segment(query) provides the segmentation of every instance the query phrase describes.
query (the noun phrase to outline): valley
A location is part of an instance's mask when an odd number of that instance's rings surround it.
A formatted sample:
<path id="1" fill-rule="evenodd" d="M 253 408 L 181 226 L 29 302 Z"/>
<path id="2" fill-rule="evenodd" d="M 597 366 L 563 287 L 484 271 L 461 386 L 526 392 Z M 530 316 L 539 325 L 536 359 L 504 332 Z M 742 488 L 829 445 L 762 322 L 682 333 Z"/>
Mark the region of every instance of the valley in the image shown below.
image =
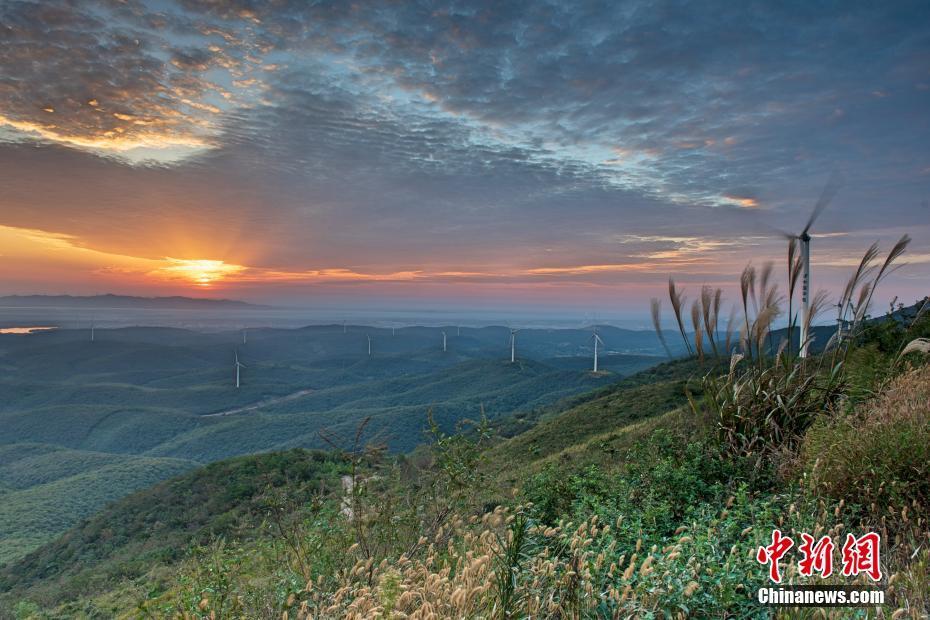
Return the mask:
<path id="1" fill-rule="evenodd" d="M 520 332 L 517 362 L 509 363 L 509 328 L 376 328 L 361 326 L 324 325 L 293 329 L 251 329 L 247 331 L 203 332 L 174 328 L 146 327 L 99 329 L 63 329 L 25 334 L 0 334 L 0 518 L 0 563 L 17 559 L 112 502 L 132 492 L 210 462 L 251 453 L 300 448 L 350 447 L 362 422 L 366 423 L 362 442 L 382 444 L 394 453 L 408 452 L 423 443 L 428 412 L 444 431 L 453 431 L 465 420 L 485 416 L 499 424 L 537 414 L 560 402 L 661 362 L 662 349 L 654 334 L 604 327 L 600 331 L 612 346 L 600 354 L 601 373 L 591 374 L 590 330 L 526 330 Z M 235 355 L 243 362 L 241 388 L 235 388 Z M 446 351 L 442 350 L 442 331 L 448 334 Z M 368 338 L 374 349 L 368 356 Z"/>

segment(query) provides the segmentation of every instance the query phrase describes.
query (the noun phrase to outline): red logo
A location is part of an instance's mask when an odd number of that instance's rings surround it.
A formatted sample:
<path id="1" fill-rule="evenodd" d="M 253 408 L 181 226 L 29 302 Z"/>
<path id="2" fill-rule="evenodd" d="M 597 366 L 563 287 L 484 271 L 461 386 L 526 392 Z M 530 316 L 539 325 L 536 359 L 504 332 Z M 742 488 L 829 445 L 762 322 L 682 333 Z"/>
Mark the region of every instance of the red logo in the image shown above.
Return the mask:
<path id="1" fill-rule="evenodd" d="M 880 535 L 875 533 L 868 533 L 858 538 L 849 533 L 842 548 L 843 567 L 842 572 L 844 576 L 855 576 L 864 572 L 874 581 L 879 581 L 882 577 L 880 562 Z"/>
<path id="2" fill-rule="evenodd" d="M 812 576 L 814 570 L 823 577 L 827 577 L 831 575 L 833 571 L 833 556 L 834 544 L 828 536 L 823 536 L 815 545 L 813 536 L 806 533 L 802 533 L 802 538 L 804 542 L 799 548 L 804 557 L 799 563 L 799 573 L 803 576 Z"/>
<path id="3" fill-rule="evenodd" d="M 779 571 L 778 562 L 790 549 L 794 544 L 793 540 L 789 537 L 784 537 L 779 529 L 772 530 L 772 542 L 769 546 L 763 547 L 759 547 L 756 556 L 757 561 L 761 564 L 770 564 L 770 579 L 776 583 L 781 583 L 781 576 Z"/>
<path id="4" fill-rule="evenodd" d="M 858 538 L 849 533 L 842 548 L 842 575 L 849 577 L 865 573 L 874 581 L 880 581 L 882 577 L 880 561 L 880 534 L 870 532 Z M 816 571 L 821 577 L 829 577 L 833 572 L 833 555 L 836 544 L 826 535 L 817 540 L 808 533 L 801 533 L 803 542 L 798 548 L 803 557 L 798 563 L 800 576 L 812 577 Z M 756 559 L 760 564 L 769 565 L 770 580 L 779 584 L 782 579 L 778 563 L 794 545 L 793 538 L 783 535 L 779 529 L 774 529 L 772 533 L 771 544 L 757 548 Z"/>

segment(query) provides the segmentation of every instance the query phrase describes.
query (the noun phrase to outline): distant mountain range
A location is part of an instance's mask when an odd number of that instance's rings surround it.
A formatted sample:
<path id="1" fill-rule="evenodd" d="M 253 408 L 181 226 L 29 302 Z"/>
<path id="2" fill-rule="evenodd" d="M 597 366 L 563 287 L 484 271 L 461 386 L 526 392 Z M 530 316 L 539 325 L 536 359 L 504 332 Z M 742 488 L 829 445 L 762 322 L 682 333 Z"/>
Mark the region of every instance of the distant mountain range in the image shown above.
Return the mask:
<path id="1" fill-rule="evenodd" d="M 269 308 L 269 306 L 262 306 L 236 300 L 220 299 L 192 298 L 180 296 L 158 297 L 142 297 L 106 294 L 89 296 L 53 295 L 16 295 L 0 297 L 0 307 L 47 307 L 70 308 L 129 308 L 152 309 L 252 309 Z"/>

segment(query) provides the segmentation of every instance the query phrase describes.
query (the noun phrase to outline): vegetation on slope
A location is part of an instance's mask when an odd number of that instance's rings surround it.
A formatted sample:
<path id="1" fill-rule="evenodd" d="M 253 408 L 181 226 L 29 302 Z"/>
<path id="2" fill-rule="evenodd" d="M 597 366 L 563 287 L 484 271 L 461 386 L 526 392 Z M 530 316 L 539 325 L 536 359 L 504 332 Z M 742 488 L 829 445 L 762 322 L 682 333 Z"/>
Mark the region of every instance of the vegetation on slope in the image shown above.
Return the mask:
<path id="1" fill-rule="evenodd" d="M 886 614 L 917 618 L 928 611 L 927 524 L 916 517 L 929 508 L 919 495 L 907 498 L 916 509 L 877 521 L 868 508 L 841 493 L 824 495 L 783 465 L 795 461 L 790 454 L 764 461 L 733 452 L 719 437 L 713 418 L 699 418 L 680 408 L 674 419 L 664 414 L 647 420 L 666 420 L 609 459 L 556 466 L 544 464 L 518 481 L 513 498 L 498 495 L 493 480 L 508 458 L 498 445 L 486 452 L 487 427 L 449 436 L 434 428 L 430 449 L 399 460 L 359 449 L 344 455 L 335 469 L 350 473 L 355 484 L 348 496 L 335 484 L 311 501 L 288 485 L 277 487 L 296 500 L 272 529 L 229 529 L 212 544 L 198 545 L 169 572 L 147 573 L 132 587 L 109 572 L 111 591 L 101 582 L 99 594 L 61 605 L 68 597 L 61 585 L 17 584 L 19 594 L 6 598 L 27 617 L 101 617 L 118 614 L 175 617 L 305 618 L 425 617 L 428 612 L 444 617 L 596 617 L 660 615 L 768 617 L 770 611 L 754 603 L 754 590 L 767 582 L 767 569 L 755 562 L 753 550 L 766 543 L 774 526 L 791 533 L 824 531 L 833 536 L 879 528 L 892 543 L 885 551 Z M 924 430 L 930 422 L 924 399 L 926 367 L 906 372 L 907 365 L 922 362 L 918 356 L 900 363 L 905 372 L 879 400 L 862 401 L 862 420 L 886 414 L 889 398 L 915 403 L 914 415 L 904 416 Z M 889 487 L 912 475 L 906 471 L 876 470 Z M 99 528 L 136 520 L 132 513 L 102 517 Z M 259 505 L 255 511 L 271 523 L 277 503 Z M 789 583 L 800 582 L 794 566 L 784 565 Z M 56 562 L 57 553 L 49 546 L 50 560 L 35 559 L 35 566 Z M 137 574 L 159 563 L 146 556 Z M 75 555 L 95 539 L 87 537 L 73 548 Z M 863 350 L 876 348 L 874 340 L 860 341 Z M 798 452 L 817 435 L 806 433 Z M 924 461 L 915 477 L 930 475 Z M 153 511 L 147 500 L 134 511 Z M 847 584 L 852 580 L 835 576 L 829 582 Z M 826 414 L 814 427 L 831 422 Z M 894 365 L 893 354 L 881 361 Z"/>
<path id="2" fill-rule="evenodd" d="M 693 360 L 681 360 L 662 364 L 636 374 L 609 386 L 568 400 L 557 409 L 544 413 L 536 419 L 519 416 L 503 427 L 504 434 L 510 434 L 518 424 L 527 429 L 493 447 L 488 454 L 488 462 L 504 465 L 511 481 L 545 463 L 558 463 L 562 466 L 577 467 L 611 458 L 622 446 L 620 429 L 638 428 L 637 423 L 672 411 L 686 404 L 686 387 L 702 367 Z M 598 445 L 586 449 L 593 440 Z"/>
<path id="3" fill-rule="evenodd" d="M 192 544 L 205 544 L 216 536 L 246 541 L 267 532 L 265 520 L 274 509 L 290 513 L 290 505 L 303 505 L 317 495 L 332 495 L 339 487 L 338 475 L 346 470 L 345 462 L 324 453 L 299 450 L 242 457 L 212 464 L 128 496 L 82 523 L 54 542 L 36 550 L 14 564 L 0 568 L 0 590 L 9 593 L 1 598 L 8 601 L 28 590 L 29 599 L 44 606 L 56 606 L 64 602 L 90 598 L 115 588 L 128 588 L 134 597 L 140 593 L 132 588 L 133 581 L 145 576 L 144 592 L 150 592 L 168 577 L 162 569 L 184 558 Z M 61 617 L 71 617 L 94 607 L 76 603 L 60 608 Z M 116 610 L 98 609 L 90 617 L 110 618 Z M 276 489 L 287 489 L 287 502 L 281 505 Z"/>
<path id="4" fill-rule="evenodd" d="M 63 533 L 84 518 L 95 513 L 108 503 L 132 492 L 196 467 L 197 463 L 178 459 L 139 457 L 72 450 L 44 444 L 20 444 L 11 446 L 0 446 L 0 482 L 6 490 L 0 503 L 0 564 L 12 561 Z"/>

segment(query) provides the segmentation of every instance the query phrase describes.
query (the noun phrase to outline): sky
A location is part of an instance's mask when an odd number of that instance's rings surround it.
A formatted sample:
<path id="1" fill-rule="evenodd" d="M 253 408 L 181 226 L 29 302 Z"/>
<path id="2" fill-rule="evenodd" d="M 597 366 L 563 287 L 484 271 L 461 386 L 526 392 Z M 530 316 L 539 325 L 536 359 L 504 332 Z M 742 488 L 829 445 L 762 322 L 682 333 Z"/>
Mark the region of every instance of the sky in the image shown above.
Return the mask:
<path id="1" fill-rule="evenodd" d="M 837 293 L 863 251 L 876 240 L 887 250 L 903 233 L 913 237 L 905 262 L 876 296 L 911 301 L 928 293 L 930 263 L 930 3 L 915 2 L 554 2 L 526 0 L 475 2 L 309 2 L 302 0 L 102 0 L 97 2 L 1 0 L 0 16 L 0 293 L 183 295 L 301 305 L 524 307 L 630 316 L 647 314 L 649 297 L 662 296 L 672 275 L 694 295 L 701 285 L 723 286 L 730 297 L 743 265 L 774 261 L 782 273 L 787 244 L 776 230 L 800 231 L 829 178 L 842 180 L 840 191 L 812 228 L 812 286 Z"/>

